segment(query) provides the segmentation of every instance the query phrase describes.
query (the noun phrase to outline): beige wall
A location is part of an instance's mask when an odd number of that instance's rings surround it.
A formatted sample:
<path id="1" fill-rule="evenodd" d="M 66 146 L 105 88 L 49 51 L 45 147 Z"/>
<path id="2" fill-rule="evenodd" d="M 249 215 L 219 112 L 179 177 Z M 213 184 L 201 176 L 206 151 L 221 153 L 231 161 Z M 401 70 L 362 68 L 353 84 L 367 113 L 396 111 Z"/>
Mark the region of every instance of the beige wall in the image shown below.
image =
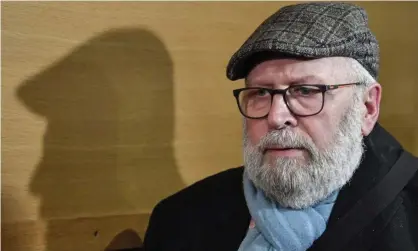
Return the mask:
<path id="1" fill-rule="evenodd" d="M 232 89 L 240 86 L 242 82 L 232 83 L 225 78 L 225 65 L 234 51 L 262 20 L 286 2 L 254 3 L 200 3 L 196 2 L 172 3 L 125 3 L 2 2 L 2 250 L 9 251 L 104 250 L 114 236 L 126 229 L 134 229 L 142 239 L 146 228 L 149 212 L 160 199 L 206 176 L 241 164 L 241 119 L 232 95 Z M 414 27 L 418 22 L 418 2 L 403 3 L 361 3 L 370 12 L 370 24 L 381 43 L 382 57 L 380 81 L 384 88 L 381 121 L 411 151 L 418 155 L 418 101 L 414 101 L 418 91 L 418 30 Z M 125 246 L 135 246 L 135 240 L 125 241 Z"/>

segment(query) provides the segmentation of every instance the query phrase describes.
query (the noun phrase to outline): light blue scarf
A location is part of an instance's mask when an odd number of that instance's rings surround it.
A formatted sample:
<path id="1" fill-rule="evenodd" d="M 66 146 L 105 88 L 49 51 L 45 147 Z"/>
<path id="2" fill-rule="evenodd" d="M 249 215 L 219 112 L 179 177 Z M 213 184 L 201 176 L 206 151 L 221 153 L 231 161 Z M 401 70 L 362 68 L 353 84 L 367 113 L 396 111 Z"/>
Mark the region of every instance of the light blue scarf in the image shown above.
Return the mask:
<path id="1" fill-rule="evenodd" d="M 281 208 L 275 203 L 265 197 L 264 193 L 256 188 L 244 172 L 244 192 L 249 210 L 255 225 L 249 228 L 246 236 L 237 251 L 305 251 L 312 245 L 314 241 L 322 235 L 325 230 L 328 219 L 338 194 L 338 190 L 322 202 L 310 208 L 299 210 Z"/>

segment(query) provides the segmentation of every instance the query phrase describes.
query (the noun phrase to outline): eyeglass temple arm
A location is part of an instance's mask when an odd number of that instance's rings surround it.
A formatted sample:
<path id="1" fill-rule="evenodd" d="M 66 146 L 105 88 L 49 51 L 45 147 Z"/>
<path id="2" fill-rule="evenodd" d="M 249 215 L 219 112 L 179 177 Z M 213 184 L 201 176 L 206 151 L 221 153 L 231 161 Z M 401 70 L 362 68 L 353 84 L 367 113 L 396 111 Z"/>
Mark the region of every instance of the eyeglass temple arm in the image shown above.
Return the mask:
<path id="1" fill-rule="evenodd" d="M 355 85 L 360 85 L 363 83 L 348 83 L 346 84 L 332 85 L 328 85 L 327 88 L 327 90 L 332 90 L 336 89 L 350 86 Z"/>

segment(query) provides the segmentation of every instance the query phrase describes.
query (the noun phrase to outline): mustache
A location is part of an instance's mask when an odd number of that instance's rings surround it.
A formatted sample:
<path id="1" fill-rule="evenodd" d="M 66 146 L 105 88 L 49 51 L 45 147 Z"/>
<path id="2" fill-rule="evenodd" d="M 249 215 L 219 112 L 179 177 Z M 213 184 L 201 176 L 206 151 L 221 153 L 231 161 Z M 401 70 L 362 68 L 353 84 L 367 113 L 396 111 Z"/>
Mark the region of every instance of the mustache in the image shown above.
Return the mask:
<path id="1" fill-rule="evenodd" d="M 301 135 L 289 130 L 278 130 L 276 131 L 272 131 L 265 135 L 260 141 L 257 146 L 258 150 L 262 152 L 266 149 L 271 148 L 296 148 L 305 149 L 312 153 L 316 151 L 316 148 L 313 142 L 309 139 Z"/>

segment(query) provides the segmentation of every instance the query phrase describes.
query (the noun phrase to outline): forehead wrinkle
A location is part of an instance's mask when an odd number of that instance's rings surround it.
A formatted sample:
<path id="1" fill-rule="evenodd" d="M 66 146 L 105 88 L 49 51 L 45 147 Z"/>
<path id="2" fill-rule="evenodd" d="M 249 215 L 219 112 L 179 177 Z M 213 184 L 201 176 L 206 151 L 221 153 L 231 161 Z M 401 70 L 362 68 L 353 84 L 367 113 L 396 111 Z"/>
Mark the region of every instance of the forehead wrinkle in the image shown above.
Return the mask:
<path id="1" fill-rule="evenodd" d="M 359 76 L 360 70 L 364 69 L 358 62 L 353 59 L 344 57 L 331 57 L 329 58 L 324 58 L 308 61 L 306 65 L 307 68 L 310 68 L 310 71 L 315 71 L 319 75 L 320 75 L 330 83 L 328 84 L 337 84 L 354 83 L 360 81 Z"/>
<path id="2" fill-rule="evenodd" d="M 279 59 L 267 61 L 255 67 L 250 73 L 249 78 L 245 78 L 245 84 L 248 85 L 259 84 L 278 85 L 283 84 L 287 85 L 292 83 L 300 81 L 308 83 L 312 81 L 313 83 L 326 84 L 330 85 L 335 84 L 354 83 L 360 81 L 359 74 L 363 70 L 367 75 L 367 72 L 358 62 L 353 59 L 344 57 L 331 57 L 326 58 L 303 60 L 289 59 L 287 60 Z"/>
<path id="3" fill-rule="evenodd" d="M 274 85 L 281 84 L 303 83 L 324 84 L 327 82 L 325 78 L 326 74 L 322 74 L 323 71 L 320 71 L 321 67 L 312 67 L 316 65 L 308 64 L 306 63 L 310 61 L 292 61 L 289 63 L 284 63 L 277 60 L 272 61 L 264 63 L 255 68 L 255 71 L 251 72 L 249 76 L 245 81 L 246 85 L 265 84 L 276 84 Z"/>
<path id="4" fill-rule="evenodd" d="M 327 60 L 317 59 L 312 60 L 300 62 L 299 64 L 294 65 L 293 70 L 296 73 L 291 75 L 297 76 L 297 78 L 320 82 L 319 84 L 333 84 L 335 80 L 333 76 L 336 75 L 331 73 L 334 65 Z"/>
<path id="5" fill-rule="evenodd" d="M 271 62 L 267 62 L 263 64 L 256 67 L 254 71 L 250 73 L 248 81 L 245 82 L 251 85 L 252 84 L 277 84 L 278 82 L 282 82 L 285 78 L 286 73 L 282 70 L 283 66 L 280 66 L 276 64 L 272 64 Z"/>

